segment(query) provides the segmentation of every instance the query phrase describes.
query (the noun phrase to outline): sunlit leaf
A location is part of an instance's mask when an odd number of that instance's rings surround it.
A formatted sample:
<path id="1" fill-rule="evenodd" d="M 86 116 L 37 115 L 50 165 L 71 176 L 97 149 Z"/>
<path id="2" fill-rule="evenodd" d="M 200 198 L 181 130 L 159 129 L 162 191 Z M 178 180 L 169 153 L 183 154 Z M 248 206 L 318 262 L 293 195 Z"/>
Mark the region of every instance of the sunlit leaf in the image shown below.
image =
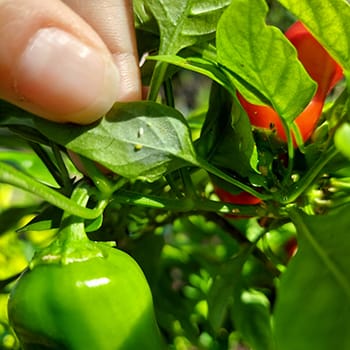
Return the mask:
<path id="1" fill-rule="evenodd" d="M 276 27 L 266 25 L 265 20 L 268 9 L 265 0 L 255 0 L 251 1 L 241 0 L 235 0 L 225 12 L 218 23 L 217 36 L 217 48 L 218 62 L 227 68 L 231 73 L 233 79 L 239 91 L 250 101 L 259 104 L 270 104 L 284 118 L 291 121 L 304 109 L 314 94 L 316 85 L 309 76 L 302 65 L 297 59 L 296 51 L 292 45 Z"/>
<path id="2" fill-rule="evenodd" d="M 157 21 L 160 29 L 160 37 L 161 39 L 159 51 L 160 54 L 175 54 L 183 48 L 190 46 L 198 42 L 214 37 L 217 23 L 223 11 L 229 4 L 231 0 L 202 0 L 204 1 L 190 0 L 175 1 L 169 0 L 148 0 L 144 2 L 144 6 L 148 7 L 153 14 Z"/>
<path id="3" fill-rule="evenodd" d="M 199 73 L 206 76 L 224 87 L 233 95 L 235 93 L 235 89 L 230 80 L 226 74 L 216 62 L 207 60 L 208 59 L 197 57 L 188 57 L 184 58 L 179 56 L 173 55 L 160 55 L 156 56 L 151 56 L 147 59 L 153 60 L 157 60 L 178 66 L 179 67 L 195 72 Z"/>
<path id="4" fill-rule="evenodd" d="M 117 103 L 110 112 L 98 122 L 90 126 L 62 125 L 37 118 L 36 123 L 37 127 L 45 136 L 75 152 L 99 163 L 112 171 L 125 177 L 134 179 L 139 178 L 153 181 L 166 174 L 167 172 L 189 164 L 196 165 L 196 159 L 187 123 L 181 114 L 174 109 L 160 104 L 148 101 L 124 103 Z"/>
<path id="5" fill-rule="evenodd" d="M 281 279 L 275 311 L 275 336 L 279 350 L 305 350 L 316 349 L 320 350 L 339 349 L 350 349 L 349 329 L 350 319 L 350 258 L 349 254 L 350 246 L 349 234 L 350 220 L 349 212 L 350 206 L 348 205 L 337 211 L 327 215 L 318 217 L 306 215 L 298 211 L 291 211 L 292 220 L 296 226 L 298 234 L 298 252 L 289 265 Z"/>
<path id="6" fill-rule="evenodd" d="M 278 1 L 299 18 L 310 30 L 324 46 L 332 56 L 346 71 L 350 72 L 350 29 L 349 25 L 350 19 L 350 6 L 349 1 L 343 0 L 322 1 L 316 0 L 280 0 Z"/>
<path id="7" fill-rule="evenodd" d="M 2 150 L 0 153 L 0 160 L 7 162 L 26 173 L 34 177 L 39 181 L 47 184 L 53 186 L 57 187 L 57 183 L 43 163 L 33 152 L 28 152 L 16 150 Z"/>

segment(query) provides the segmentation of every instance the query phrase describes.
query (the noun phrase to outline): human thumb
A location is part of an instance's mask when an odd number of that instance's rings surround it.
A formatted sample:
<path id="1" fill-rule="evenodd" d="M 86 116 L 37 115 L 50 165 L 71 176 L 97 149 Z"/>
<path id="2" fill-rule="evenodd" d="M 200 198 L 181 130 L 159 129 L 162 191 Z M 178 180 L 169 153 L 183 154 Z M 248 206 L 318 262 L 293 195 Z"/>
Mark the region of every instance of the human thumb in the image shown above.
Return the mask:
<path id="1" fill-rule="evenodd" d="M 61 122 L 75 122 L 85 124 L 95 121 L 108 111 L 116 99 L 120 82 L 119 73 L 110 53 L 102 40 L 88 24 L 67 6 L 59 1 L 53 0 L 46 2 L 35 0 L 26 1 L 14 0 L 0 1 L 0 97 L 33 113 L 51 120 Z"/>

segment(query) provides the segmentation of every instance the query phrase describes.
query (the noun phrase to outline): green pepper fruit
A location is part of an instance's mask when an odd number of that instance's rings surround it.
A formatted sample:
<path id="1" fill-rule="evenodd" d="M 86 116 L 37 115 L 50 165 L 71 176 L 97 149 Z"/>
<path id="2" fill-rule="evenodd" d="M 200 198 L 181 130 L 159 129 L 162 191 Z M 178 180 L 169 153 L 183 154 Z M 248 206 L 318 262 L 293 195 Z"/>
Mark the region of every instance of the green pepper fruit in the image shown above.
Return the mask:
<path id="1" fill-rule="evenodd" d="M 8 307 L 9 319 L 22 345 L 25 350 L 55 349 L 80 350 L 92 349 L 97 350 L 155 350 L 162 349 L 162 342 L 155 318 L 151 292 L 141 269 L 129 255 L 104 243 L 90 241 L 86 236 L 83 223 L 75 218 L 67 217 L 57 240 L 34 257 L 28 270 L 24 272 L 11 292 Z"/>

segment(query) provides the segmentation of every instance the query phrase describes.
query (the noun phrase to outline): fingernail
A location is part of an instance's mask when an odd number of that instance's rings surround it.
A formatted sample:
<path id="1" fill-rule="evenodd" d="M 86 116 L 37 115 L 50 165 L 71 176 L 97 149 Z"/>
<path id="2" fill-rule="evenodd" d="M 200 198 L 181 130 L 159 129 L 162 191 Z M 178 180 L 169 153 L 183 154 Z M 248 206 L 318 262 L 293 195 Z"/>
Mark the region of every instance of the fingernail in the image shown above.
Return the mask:
<path id="1" fill-rule="evenodd" d="M 15 83 L 17 92 L 23 99 L 45 111 L 60 114 L 79 114 L 86 109 L 92 107 L 94 113 L 104 113 L 103 109 L 108 109 L 117 94 L 119 78 L 117 69 L 112 60 L 107 54 L 87 45 L 72 35 L 58 28 L 44 28 L 36 32 L 29 42 L 19 60 L 15 76 Z M 99 116 L 87 116 L 87 118 L 97 119 Z"/>

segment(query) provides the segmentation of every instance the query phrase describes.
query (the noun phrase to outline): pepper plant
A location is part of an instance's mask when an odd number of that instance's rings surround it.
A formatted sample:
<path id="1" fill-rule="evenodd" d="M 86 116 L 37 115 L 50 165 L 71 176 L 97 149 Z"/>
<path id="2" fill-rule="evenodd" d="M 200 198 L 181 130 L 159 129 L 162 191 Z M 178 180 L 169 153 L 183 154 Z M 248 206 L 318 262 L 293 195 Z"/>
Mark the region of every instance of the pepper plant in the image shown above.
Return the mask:
<path id="1" fill-rule="evenodd" d="M 348 73 L 350 69 L 350 6 L 347 0 L 318 1 L 314 0 L 181 0 L 134 0 L 134 8 L 143 83 L 148 89 L 146 100 L 115 104 L 107 114 L 91 125 L 57 124 L 40 118 L 0 100 L 0 190 L 13 194 L 12 200 L 2 201 L 0 212 L 0 244 L 10 263 L 0 269 L 2 297 L 8 301 L 8 316 L 0 311 L 0 347 L 7 349 L 86 349 L 88 345 L 98 349 L 235 349 L 274 350 L 350 349 L 350 266 L 348 233 L 350 226 L 350 130 Z M 106 280 L 114 282 L 107 289 Z"/>

